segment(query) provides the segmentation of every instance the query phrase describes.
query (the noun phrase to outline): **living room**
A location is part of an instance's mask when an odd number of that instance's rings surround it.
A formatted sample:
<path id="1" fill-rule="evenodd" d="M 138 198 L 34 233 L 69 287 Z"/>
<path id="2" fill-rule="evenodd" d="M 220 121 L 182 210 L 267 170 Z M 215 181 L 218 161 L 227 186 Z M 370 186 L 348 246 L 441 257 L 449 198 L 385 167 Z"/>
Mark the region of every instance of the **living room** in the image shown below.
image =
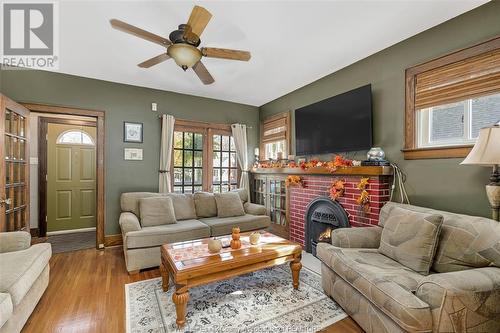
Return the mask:
<path id="1" fill-rule="evenodd" d="M 500 133 L 500 1 L 215 1 L 99 1 L 2 2 L 3 32 L 0 78 L 0 158 L 4 159 L 0 173 L 0 332 L 322 332 L 500 332 Z"/>

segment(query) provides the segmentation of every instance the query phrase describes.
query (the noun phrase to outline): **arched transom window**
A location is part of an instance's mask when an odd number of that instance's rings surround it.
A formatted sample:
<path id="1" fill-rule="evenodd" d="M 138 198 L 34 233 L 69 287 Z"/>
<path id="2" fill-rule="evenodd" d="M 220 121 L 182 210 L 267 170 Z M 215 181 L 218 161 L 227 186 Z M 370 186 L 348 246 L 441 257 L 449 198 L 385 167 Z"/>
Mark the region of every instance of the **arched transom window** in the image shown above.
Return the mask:
<path id="1" fill-rule="evenodd" d="M 90 135 L 84 131 L 82 130 L 69 130 L 64 132 L 59 135 L 56 141 L 57 144 L 72 144 L 91 145 L 95 145 L 94 141 Z"/>

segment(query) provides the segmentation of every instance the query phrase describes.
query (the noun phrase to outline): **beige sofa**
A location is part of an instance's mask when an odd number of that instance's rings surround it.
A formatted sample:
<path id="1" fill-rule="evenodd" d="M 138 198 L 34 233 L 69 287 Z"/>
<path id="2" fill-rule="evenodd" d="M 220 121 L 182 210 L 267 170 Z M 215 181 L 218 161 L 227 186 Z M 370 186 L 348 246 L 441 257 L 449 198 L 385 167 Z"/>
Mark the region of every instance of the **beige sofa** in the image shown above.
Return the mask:
<path id="1" fill-rule="evenodd" d="M 121 213 L 119 221 L 122 233 L 124 254 L 127 269 L 130 273 L 134 273 L 141 269 L 159 266 L 160 262 L 160 246 L 167 243 L 183 241 L 230 234 L 233 227 L 238 226 L 242 232 L 254 230 L 264 229 L 270 226 L 270 219 L 266 214 L 266 207 L 248 202 L 246 192 L 238 190 L 244 209 L 244 215 L 231 217 L 217 217 L 217 212 L 207 213 L 207 209 L 205 202 L 195 202 L 193 194 L 163 194 L 147 192 L 138 192 L 122 193 L 121 198 Z M 142 226 L 140 219 L 139 200 L 146 197 L 171 196 L 174 202 L 174 207 L 177 223 L 154 226 Z"/>
<path id="2" fill-rule="evenodd" d="M 9 333 L 20 332 L 48 285 L 49 279 L 49 260 L 51 257 L 51 245 L 48 243 L 42 243 L 31 246 L 31 237 L 29 233 L 25 232 L 8 232 L 4 233 L 0 233 L 0 333 Z"/>
<path id="3" fill-rule="evenodd" d="M 500 223 L 485 218 L 454 214 L 415 206 L 387 203 L 381 211 L 379 226 L 360 228 L 338 229 L 332 234 L 332 244 L 321 243 L 318 247 L 318 256 L 322 262 L 322 282 L 325 292 L 341 305 L 348 314 L 367 332 L 500 332 Z M 381 236 L 388 219 L 402 208 L 407 212 L 415 212 L 442 215 L 441 229 L 429 274 L 423 275 L 380 253 L 378 249 L 381 242 Z M 408 237 L 400 242 L 409 244 L 414 240 Z"/>

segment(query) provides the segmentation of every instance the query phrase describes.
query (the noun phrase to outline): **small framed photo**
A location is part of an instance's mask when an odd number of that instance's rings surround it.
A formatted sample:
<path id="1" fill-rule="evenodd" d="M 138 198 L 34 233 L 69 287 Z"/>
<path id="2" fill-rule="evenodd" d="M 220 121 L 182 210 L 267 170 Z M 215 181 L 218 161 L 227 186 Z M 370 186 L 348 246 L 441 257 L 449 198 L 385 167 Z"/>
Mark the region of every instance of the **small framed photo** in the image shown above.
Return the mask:
<path id="1" fill-rule="evenodd" d="M 143 142 L 143 124 L 141 123 L 128 122 L 124 122 L 124 142 L 141 143 Z"/>
<path id="2" fill-rule="evenodd" d="M 124 159 L 127 160 L 143 160 L 143 149 L 139 148 L 124 148 Z"/>

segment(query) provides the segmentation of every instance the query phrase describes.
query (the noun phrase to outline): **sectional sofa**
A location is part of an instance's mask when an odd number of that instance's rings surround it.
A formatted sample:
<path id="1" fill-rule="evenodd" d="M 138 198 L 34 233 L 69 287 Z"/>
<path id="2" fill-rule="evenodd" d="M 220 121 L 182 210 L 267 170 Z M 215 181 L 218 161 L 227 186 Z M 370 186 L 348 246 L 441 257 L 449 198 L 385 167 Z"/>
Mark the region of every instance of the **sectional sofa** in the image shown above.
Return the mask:
<path id="1" fill-rule="evenodd" d="M 214 194 L 205 192 L 200 192 L 193 194 L 181 194 L 171 193 L 165 194 L 146 192 L 130 192 L 121 194 L 121 213 L 119 221 L 123 239 L 123 247 L 127 270 L 131 273 L 135 273 L 141 269 L 159 266 L 161 260 L 160 255 L 160 246 L 167 243 L 191 240 L 215 236 L 229 235 L 234 227 L 239 227 L 242 232 L 263 229 L 270 227 L 270 219 L 266 214 L 266 210 L 264 206 L 259 205 L 248 202 L 247 192 L 243 190 L 235 190 L 233 194 L 238 193 L 241 207 L 240 211 L 237 206 L 232 208 L 230 203 L 219 203 L 219 208 Z M 141 217 L 146 212 L 141 212 L 141 199 L 159 197 L 164 196 L 171 198 L 173 205 L 176 223 L 167 223 L 169 219 L 167 211 L 163 219 L 166 222 L 158 225 L 147 225 Z M 225 212 L 221 217 L 222 210 L 230 209 L 230 213 Z M 153 216 L 159 213 L 151 212 Z M 236 213 L 232 213 L 235 209 Z"/>

